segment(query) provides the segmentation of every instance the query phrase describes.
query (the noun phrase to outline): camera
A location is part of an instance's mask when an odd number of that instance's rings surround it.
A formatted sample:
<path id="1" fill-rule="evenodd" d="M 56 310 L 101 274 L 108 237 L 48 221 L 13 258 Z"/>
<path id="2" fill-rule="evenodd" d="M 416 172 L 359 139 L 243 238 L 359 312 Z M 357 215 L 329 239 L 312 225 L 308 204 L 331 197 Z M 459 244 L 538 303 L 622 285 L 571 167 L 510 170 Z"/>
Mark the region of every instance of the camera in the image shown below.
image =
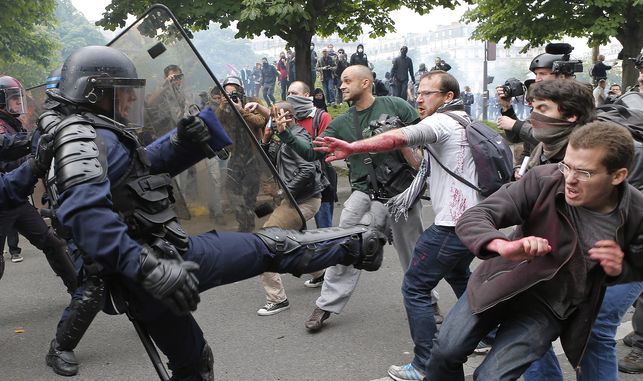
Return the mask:
<path id="1" fill-rule="evenodd" d="M 370 122 L 369 127 L 371 131 L 372 136 L 374 136 L 387 131 L 404 126 L 404 124 L 399 117 L 395 116 L 391 116 L 387 114 L 381 114 L 379 118 Z"/>
<path id="2" fill-rule="evenodd" d="M 628 58 L 634 62 L 634 65 L 636 69 L 640 69 L 643 68 L 643 52 L 636 57 L 634 58 Z"/>
<path id="3" fill-rule="evenodd" d="M 552 67 L 552 72 L 555 74 L 561 74 L 569 76 L 575 75 L 573 73 L 583 72 L 582 60 L 570 60 L 570 53 L 573 51 L 574 47 L 567 43 L 548 43 L 545 48 L 546 53 L 562 55 L 562 60 L 554 61 Z"/>
<path id="4" fill-rule="evenodd" d="M 234 91 L 232 92 L 227 94 L 234 103 L 239 103 L 242 98 L 242 94 L 236 91 Z"/>
<path id="5" fill-rule="evenodd" d="M 504 97 L 507 99 L 525 94 L 525 87 L 522 82 L 515 78 L 509 78 L 501 87 L 504 93 Z"/>

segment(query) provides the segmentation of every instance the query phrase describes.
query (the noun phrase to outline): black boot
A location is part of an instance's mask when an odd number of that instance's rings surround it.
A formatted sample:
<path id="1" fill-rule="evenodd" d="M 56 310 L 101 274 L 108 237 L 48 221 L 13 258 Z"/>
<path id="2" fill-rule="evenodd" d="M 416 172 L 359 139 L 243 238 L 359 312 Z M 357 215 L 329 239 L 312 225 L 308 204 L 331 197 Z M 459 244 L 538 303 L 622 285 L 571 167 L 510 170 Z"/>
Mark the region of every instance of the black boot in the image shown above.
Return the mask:
<path id="1" fill-rule="evenodd" d="M 78 372 L 78 362 L 73 351 L 67 351 L 58 349 L 56 340 L 54 338 L 51 342 L 49 351 L 46 357 L 46 364 L 51 367 L 55 373 L 64 376 L 75 376 Z"/>

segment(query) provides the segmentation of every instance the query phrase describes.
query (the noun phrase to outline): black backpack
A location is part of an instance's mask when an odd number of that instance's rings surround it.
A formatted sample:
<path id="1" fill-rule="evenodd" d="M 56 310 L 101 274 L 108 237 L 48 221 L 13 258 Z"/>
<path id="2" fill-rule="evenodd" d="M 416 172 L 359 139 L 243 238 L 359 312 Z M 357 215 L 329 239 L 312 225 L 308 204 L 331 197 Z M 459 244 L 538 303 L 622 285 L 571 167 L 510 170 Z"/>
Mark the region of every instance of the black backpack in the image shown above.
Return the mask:
<path id="1" fill-rule="evenodd" d="M 634 139 L 643 143 L 643 94 L 636 92 L 629 92 L 619 97 L 613 104 L 605 104 L 597 107 L 597 119 L 600 121 L 607 121 L 616 123 L 625 127 L 630 131 Z"/>
<path id="2" fill-rule="evenodd" d="M 466 185 L 479 192 L 483 196 L 489 196 L 497 190 L 504 184 L 510 182 L 513 172 L 513 155 L 509 146 L 499 134 L 483 123 L 479 121 L 472 121 L 450 112 L 444 113 L 454 119 L 465 128 L 467 140 L 469 144 L 475 165 L 478 178 L 478 185 L 476 186 L 444 166 L 436 157 L 427 145 L 427 148 L 438 164 L 451 175 Z"/>

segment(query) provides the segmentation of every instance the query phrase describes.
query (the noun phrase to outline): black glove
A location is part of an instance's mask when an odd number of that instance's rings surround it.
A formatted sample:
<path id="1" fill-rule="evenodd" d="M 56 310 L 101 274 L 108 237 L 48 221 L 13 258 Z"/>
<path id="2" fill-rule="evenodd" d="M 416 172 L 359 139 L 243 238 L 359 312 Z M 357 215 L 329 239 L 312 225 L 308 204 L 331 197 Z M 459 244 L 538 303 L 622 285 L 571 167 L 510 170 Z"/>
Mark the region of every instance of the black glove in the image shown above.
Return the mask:
<path id="1" fill-rule="evenodd" d="M 184 261 L 176 259 L 163 259 L 157 258 L 149 247 L 144 247 L 140 255 L 139 262 L 140 266 L 139 273 L 139 280 L 144 289 L 156 298 L 160 300 L 176 314 L 181 315 L 189 313 L 191 311 L 195 311 L 200 300 L 198 288 L 198 280 L 193 272 L 199 270 L 199 265 L 190 261 Z"/>
<path id="2" fill-rule="evenodd" d="M 178 121 L 176 134 L 173 136 L 173 140 L 176 145 L 184 148 L 199 147 L 210 139 L 210 135 L 206 125 L 200 117 L 190 116 Z"/>
<path id="3" fill-rule="evenodd" d="M 45 134 L 40 137 L 38 144 L 37 151 L 34 157 L 28 159 L 28 164 L 30 165 L 35 176 L 40 178 L 44 176 L 50 167 L 54 154 L 55 149 L 54 144 L 54 134 Z"/>

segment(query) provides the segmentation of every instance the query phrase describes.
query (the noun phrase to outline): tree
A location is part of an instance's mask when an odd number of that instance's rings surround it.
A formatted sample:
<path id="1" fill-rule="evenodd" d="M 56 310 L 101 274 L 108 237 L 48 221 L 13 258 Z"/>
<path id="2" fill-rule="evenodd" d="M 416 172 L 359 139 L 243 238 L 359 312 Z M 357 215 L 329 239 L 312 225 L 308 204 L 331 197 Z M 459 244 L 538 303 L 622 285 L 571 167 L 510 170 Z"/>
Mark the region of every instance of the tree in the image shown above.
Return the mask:
<path id="1" fill-rule="evenodd" d="M 54 13 L 55 5 L 55 0 L 14 0 L 4 6 L 0 15 L 0 68 L 0 72 L 20 79 L 24 86 L 28 87 L 44 80 L 47 68 L 51 61 L 56 59 L 57 42 L 46 29 L 55 23 Z"/>
<path id="2" fill-rule="evenodd" d="M 517 39 L 529 41 L 523 51 L 535 46 L 539 46 L 564 36 L 587 37 L 589 46 L 599 46 L 608 42 L 611 37 L 615 37 L 623 46 L 623 87 L 637 83 L 637 73 L 630 58 L 637 56 L 643 47 L 643 0 L 560 0 L 538 1 L 510 0 L 467 0 L 478 5 L 465 13 L 464 20 L 480 23 L 474 33 L 474 39 L 498 41 L 504 38 L 504 44 L 508 47 Z"/>
<path id="3" fill-rule="evenodd" d="M 56 17 L 58 21 L 58 25 L 53 32 L 57 34 L 62 45 L 59 62 L 61 62 L 73 52 L 79 48 L 90 45 L 103 45 L 108 41 L 100 32 L 97 27 L 93 25 L 71 4 L 70 0 L 57 0 Z"/>
<path id="4" fill-rule="evenodd" d="M 236 20 L 237 38 L 251 38 L 263 34 L 268 37 L 279 36 L 295 49 L 297 79 L 310 83 L 311 75 L 311 65 L 310 44 L 314 34 L 325 37 L 336 33 L 346 41 L 353 40 L 360 36 L 364 25 L 371 27 L 370 37 L 382 36 L 395 30 L 393 21 L 389 16 L 391 12 L 405 6 L 420 14 L 428 13 L 435 5 L 451 8 L 458 4 L 458 0 L 356 0 L 352 1 L 336 0 L 220 0 L 216 1 L 202 0 L 183 1 L 179 0 L 166 0 L 166 4 L 185 28 L 194 31 L 207 29 L 211 22 L 220 23 L 222 28 L 228 28 Z M 124 26 L 128 13 L 140 16 L 157 0 L 113 0 L 106 10 L 98 24 L 109 30 Z"/>

